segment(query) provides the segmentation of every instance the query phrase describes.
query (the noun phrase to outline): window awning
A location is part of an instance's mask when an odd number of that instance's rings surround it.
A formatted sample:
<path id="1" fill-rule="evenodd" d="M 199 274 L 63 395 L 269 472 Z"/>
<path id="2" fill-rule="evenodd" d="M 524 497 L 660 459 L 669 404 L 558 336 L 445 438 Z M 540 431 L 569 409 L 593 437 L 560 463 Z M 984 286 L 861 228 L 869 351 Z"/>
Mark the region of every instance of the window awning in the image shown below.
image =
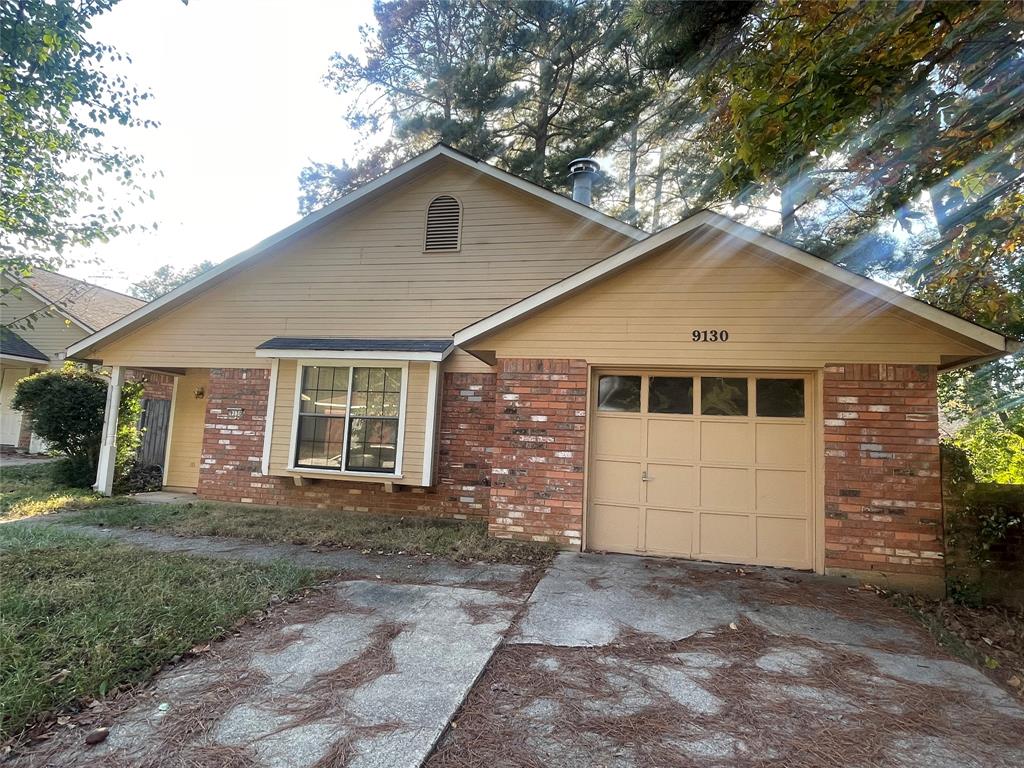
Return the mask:
<path id="1" fill-rule="evenodd" d="M 256 357 L 283 358 L 325 358 L 383 360 L 443 361 L 453 349 L 453 339 L 406 339 L 303 337 L 275 337 L 260 344 L 255 351 Z"/>

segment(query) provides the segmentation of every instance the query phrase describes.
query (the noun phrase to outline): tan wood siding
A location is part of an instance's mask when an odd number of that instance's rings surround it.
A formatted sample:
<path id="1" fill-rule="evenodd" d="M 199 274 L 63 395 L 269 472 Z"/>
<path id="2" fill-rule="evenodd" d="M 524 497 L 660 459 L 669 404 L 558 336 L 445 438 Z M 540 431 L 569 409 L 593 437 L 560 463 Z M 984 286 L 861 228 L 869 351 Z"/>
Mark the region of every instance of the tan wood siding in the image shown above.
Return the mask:
<path id="1" fill-rule="evenodd" d="M 422 480 L 422 467 L 425 439 L 429 362 L 410 362 L 408 367 L 406 406 L 402 459 L 402 477 L 394 480 L 397 484 L 410 485 L 420 485 Z M 281 360 L 278 369 L 278 382 L 272 433 L 269 471 L 271 475 L 302 475 L 301 471 L 289 472 L 291 441 L 294 428 L 296 369 L 298 363 L 293 360 Z M 349 473 L 338 478 L 348 480 L 360 480 L 357 474 Z M 381 478 L 367 478 L 368 482 L 381 482 Z M 373 361 L 367 361 L 366 366 L 373 366 Z"/>
<path id="2" fill-rule="evenodd" d="M 353 211 L 207 290 L 194 300 L 94 353 L 106 363 L 134 366 L 249 367 L 267 364 L 253 358 L 253 348 L 272 336 L 444 337 L 622 248 L 632 240 L 448 161 L 432 172 L 393 189 L 379 201 Z M 423 253 L 423 233 L 426 206 L 437 194 L 454 194 L 464 206 L 461 251 Z M 466 359 L 462 364 L 467 370 L 486 370 Z"/>
<path id="3" fill-rule="evenodd" d="M 471 345 L 476 349 L 494 351 L 499 357 L 562 358 L 570 355 L 598 365 L 683 365 L 800 368 L 819 367 L 830 361 L 938 364 L 941 356 L 968 355 L 979 351 L 961 340 L 931 329 L 905 312 L 885 303 L 747 245 L 731 247 L 728 241 L 720 239 L 685 242 L 632 267 Z M 728 330 L 728 342 L 693 342 L 692 330 Z"/>
<path id="4" fill-rule="evenodd" d="M 170 428 L 170 443 L 164 485 L 169 487 L 195 489 L 198 485 L 205 425 L 206 402 L 205 395 L 209 388 L 209 374 L 207 370 L 191 370 L 178 379 Z M 199 387 L 203 389 L 205 397 L 197 398 L 194 394 Z"/>

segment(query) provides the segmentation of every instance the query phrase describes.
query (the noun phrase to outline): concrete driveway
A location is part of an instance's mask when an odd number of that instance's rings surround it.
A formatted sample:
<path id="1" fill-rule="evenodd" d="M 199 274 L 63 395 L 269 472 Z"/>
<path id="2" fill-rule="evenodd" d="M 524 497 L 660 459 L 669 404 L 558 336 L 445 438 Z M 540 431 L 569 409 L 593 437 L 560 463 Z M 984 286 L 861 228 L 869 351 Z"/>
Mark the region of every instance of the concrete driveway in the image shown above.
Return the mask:
<path id="1" fill-rule="evenodd" d="M 516 632 L 496 654 L 428 766 L 623 766 L 785 766 L 789 768 L 916 766 L 959 768 L 1024 765 L 1024 710 L 982 674 L 942 653 L 906 616 L 874 595 L 820 578 L 789 572 L 618 556 L 579 555 L 563 553 L 536 588 Z"/>
<path id="2" fill-rule="evenodd" d="M 944 655 L 906 616 L 874 595 L 819 578 L 790 572 L 616 556 L 560 554 L 529 596 L 530 573 L 518 566 L 462 566 L 397 557 L 374 559 L 350 552 L 317 555 L 224 540 L 194 540 L 142 532 L 116 532 L 132 544 L 212 556 L 257 559 L 286 556 L 342 571 L 342 578 L 314 599 L 274 608 L 263 622 L 158 676 L 155 683 L 103 717 L 114 725 L 106 742 L 84 747 L 81 732 L 65 731 L 21 763 L 34 766 L 141 768 L 203 766 L 339 768 L 343 766 L 478 766 L 483 768 L 739 766 L 993 768 L 1024 765 L 1024 710 L 977 671 Z"/>

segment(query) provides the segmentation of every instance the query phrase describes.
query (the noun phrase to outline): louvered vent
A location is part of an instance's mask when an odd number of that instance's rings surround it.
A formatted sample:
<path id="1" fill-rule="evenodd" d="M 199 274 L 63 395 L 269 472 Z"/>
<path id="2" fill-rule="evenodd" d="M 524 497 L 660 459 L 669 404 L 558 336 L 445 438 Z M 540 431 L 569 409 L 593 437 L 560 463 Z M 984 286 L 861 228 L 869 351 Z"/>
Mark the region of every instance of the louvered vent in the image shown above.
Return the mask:
<path id="1" fill-rule="evenodd" d="M 461 213 L 461 205 L 455 198 L 447 195 L 441 195 L 432 200 L 428 207 L 426 225 L 424 251 L 457 251 L 460 247 Z"/>

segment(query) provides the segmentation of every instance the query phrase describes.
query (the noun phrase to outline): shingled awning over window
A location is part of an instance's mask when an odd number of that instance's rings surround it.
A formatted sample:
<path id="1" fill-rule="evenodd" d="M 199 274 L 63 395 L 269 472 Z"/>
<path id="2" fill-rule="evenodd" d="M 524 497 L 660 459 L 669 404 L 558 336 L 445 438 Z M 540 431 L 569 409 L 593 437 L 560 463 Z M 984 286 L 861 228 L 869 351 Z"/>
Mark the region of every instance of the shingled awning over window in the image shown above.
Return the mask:
<path id="1" fill-rule="evenodd" d="M 335 357 L 349 356 L 354 358 L 373 359 L 415 360 L 441 361 L 448 355 L 453 347 L 452 339 L 392 339 L 313 337 L 275 337 L 259 345 L 255 350 L 258 357 L 315 357 L 322 353 Z"/>

